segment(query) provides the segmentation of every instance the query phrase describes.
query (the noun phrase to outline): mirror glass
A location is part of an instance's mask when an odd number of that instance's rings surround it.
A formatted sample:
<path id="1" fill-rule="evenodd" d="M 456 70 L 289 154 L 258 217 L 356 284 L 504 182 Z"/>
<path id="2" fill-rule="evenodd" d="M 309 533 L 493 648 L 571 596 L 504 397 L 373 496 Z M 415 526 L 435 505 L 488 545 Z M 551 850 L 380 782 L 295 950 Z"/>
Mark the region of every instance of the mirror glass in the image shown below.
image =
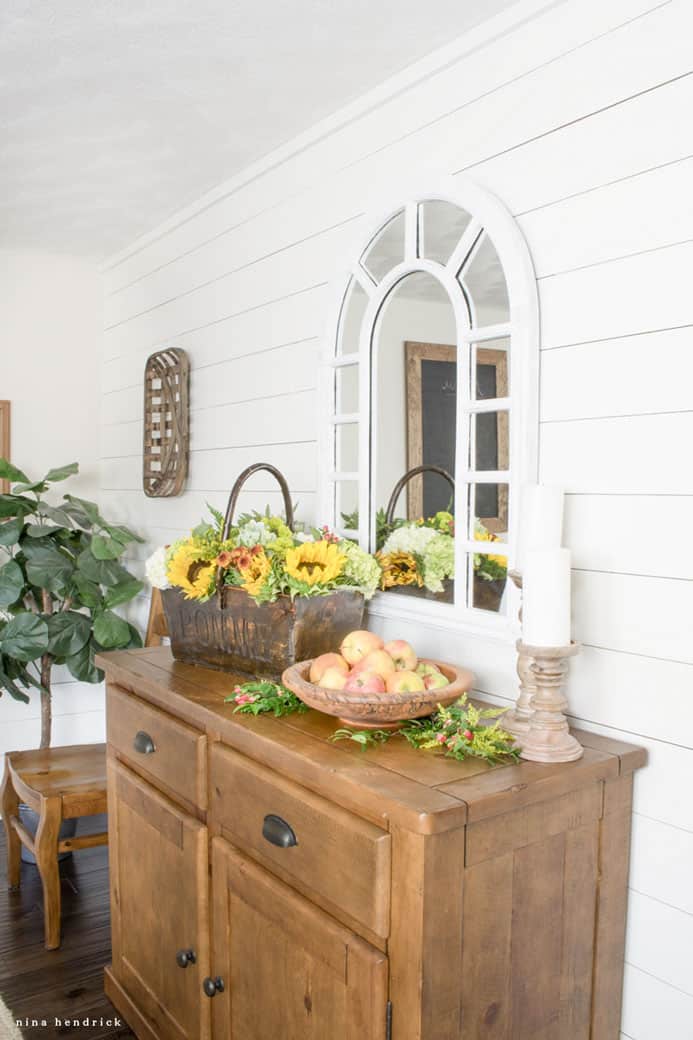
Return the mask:
<path id="1" fill-rule="evenodd" d="M 405 216 L 403 210 L 398 213 L 380 230 L 364 253 L 361 262 L 365 269 L 370 273 L 374 280 L 378 282 L 394 267 L 403 261 L 405 246 Z"/>
<path id="2" fill-rule="evenodd" d="M 402 279 L 387 297 L 374 331 L 374 360 L 372 394 L 372 419 L 373 503 L 376 546 L 385 559 L 385 585 L 407 594 L 452 601 L 453 587 L 454 542 L 452 524 L 456 446 L 457 370 L 456 322 L 452 303 L 445 289 L 431 274 L 416 271 Z M 450 475 L 450 481 L 438 472 L 427 472 L 409 479 L 390 506 L 394 490 L 410 470 L 423 465 L 438 467 Z M 435 541 L 435 553 L 430 554 L 427 547 Z M 403 524 L 414 521 L 413 528 Z"/>
<path id="3" fill-rule="evenodd" d="M 471 216 L 464 210 L 447 201 L 437 200 L 430 200 L 419 204 L 419 232 L 420 254 L 427 259 L 431 259 L 443 264 L 447 263 L 471 220 Z"/>
<path id="4" fill-rule="evenodd" d="M 504 273 L 496 249 L 489 237 L 483 232 L 465 263 L 459 277 L 467 298 L 472 326 L 480 327 L 509 321 L 510 311 L 508 292 Z"/>

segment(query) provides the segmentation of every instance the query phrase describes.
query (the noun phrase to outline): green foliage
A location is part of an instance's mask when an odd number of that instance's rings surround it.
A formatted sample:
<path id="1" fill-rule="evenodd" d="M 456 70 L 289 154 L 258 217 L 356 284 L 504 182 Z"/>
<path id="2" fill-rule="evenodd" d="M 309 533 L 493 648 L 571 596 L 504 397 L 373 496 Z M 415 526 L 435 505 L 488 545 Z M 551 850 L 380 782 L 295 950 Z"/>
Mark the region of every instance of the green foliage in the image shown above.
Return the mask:
<path id="1" fill-rule="evenodd" d="M 349 740 L 356 743 L 364 750 L 368 747 L 375 746 L 384 743 L 393 735 L 392 731 L 376 730 L 364 730 L 360 731 L 347 728 L 340 728 L 334 733 L 330 739 L 335 742 L 343 740 Z"/>
<path id="2" fill-rule="evenodd" d="M 42 497 L 54 483 L 62 482 L 79 471 L 76 463 L 52 469 L 43 478 L 34 481 L 6 460 L 0 458 L 0 477 L 13 482 L 12 492 L 0 496 L 0 694 L 4 691 L 17 700 L 27 701 L 26 689 L 40 686 L 41 668 L 45 678 L 54 662 L 65 663 L 73 676 L 83 681 L 99 682 L 104 674 L 95 666 L 95 656 L 100 650 L 142 645 L 138 632 L 111 609 L 132 600 L 144 586 L 118 561 L 131 543 L 142 540 L 125 526 L 109 524 L 101 515 L 96 504 L 66 493 L 59 504 L 50 504 Z"/>
<path id="3" fill-rule="evenodd" d="M 282 685 L 266 680 L 248 682 L 234 687 L 233 694 L 224 700 L 235 704 L 234 713 L 238 712 L 255 715 L 271 712 L 275 717 L 279 717 L 295 713 L 304 713 L 309 709 L 290 691 Z"/>

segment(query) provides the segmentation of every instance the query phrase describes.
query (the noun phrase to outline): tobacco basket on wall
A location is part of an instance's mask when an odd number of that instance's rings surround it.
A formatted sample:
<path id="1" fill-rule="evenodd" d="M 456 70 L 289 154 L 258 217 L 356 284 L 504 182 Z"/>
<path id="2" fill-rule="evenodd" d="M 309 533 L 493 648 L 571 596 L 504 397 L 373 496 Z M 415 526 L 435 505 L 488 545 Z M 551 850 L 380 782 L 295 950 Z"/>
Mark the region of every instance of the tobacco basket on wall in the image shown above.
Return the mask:
<path id="1" fill-rule="evenodd" d="M 217 571 L 217 594 L 204 603 L 188 600 L 178 588 L 163 589 L 162 596 L 173 656 L 180 661 L 226 671 L 279 679 L 284 670 L 294 664 L 337 649 L 345 635 L 362 626 L 365 603 L 362 593 L 347 589 L 338 589 L 320 596 L 298 597 L 281 596 L 273 603 L 257 604 L 243 589 L 223 584 L 223 570 Z M 223 538 L 228 538 L 240 492 L 251 475 L 264 469 L 275 477 L 282 491 L 287 525 L 294 530 L 294 520 L 290 492 L 284 476 L 271 464 L 259 463 L 247 468 L 237 479 L 231 491 L 224 521 Z"/>
<path id="2" fill-rule="evenodd" d="M 393 524 L 396 506 L 401 493 L 411 480 L 428 472 L 437 474 L 446 480 L 450 486 L 454 497 L 455 481 L 449 472 L 441 467 L 431 464 L 425 464 L 414 467 L 406 472 L 395 485 L 389 500 L 385 516 L 386 530 Z M 475 607 L 489 611 L 498 612 L 505 587 L 506 581 L 489 581 L 475 574 L 474 579 L 473 602 Z M 442 592 L 436 593 L 413 586 L 399 586 L 393 590 L 397 593 L 440 602 L 454 603 L 454 579 L 444 579 Z"/>

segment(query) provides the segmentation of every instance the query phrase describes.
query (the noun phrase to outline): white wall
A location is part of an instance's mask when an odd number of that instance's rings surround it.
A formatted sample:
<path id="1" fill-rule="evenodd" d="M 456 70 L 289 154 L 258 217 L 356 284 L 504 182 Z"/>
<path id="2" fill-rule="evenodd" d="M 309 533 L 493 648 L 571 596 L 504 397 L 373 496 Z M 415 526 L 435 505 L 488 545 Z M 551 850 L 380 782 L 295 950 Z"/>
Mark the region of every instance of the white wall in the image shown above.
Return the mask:
<path id="1" fill-rule="evenodd" d="M 21 252 L 0 249 L 0 326 L 2 338 L 2 365 L 0 371 L 0 398 L 11 400 L 11 460 L 30 476 L 42 476 L 49 468 L 74 461 L 80 464 L 80 476 L 55 486 L 54 498 L 59 499 L 66 490 L 88 498 L 98 498 L 98 445 L 100 358 L 99 345 L 103 323 L 101 278 L 93 265 L 74 258 L 31 251 Z M 103 740 L 104 714 L 102 687 L 73 681 L 66 669 L 55 669 L 53 744 L 69 744 Z M 30 706 L 13 700 L 4 692 L 0 698 L 0 759 L 5 751 L 36 747 L 40 739 L 40 707 L 34 694 Z"/>
<path id="2" fill-rule="evenodd" d="M 316 486 L 318 344 L 325 320 L 329 282 L 371 230 L 365 214 L 444 175 L 466 174 L 496 193 L 516 216 L 528 240 L 539 279 L 542 326 L 540 478 L 568 488 L 567 537 L 574 554 L 574 630 L 584 648 L 573 669 L 569 690 L 573 713 L 588 728 L 648 746 L 651 764 L 638 775 L 628 935 L 624 1036 L 645 1040 L 684 1035 L 693 1020 L 693 918 L 690 879 L 693 856 L 693 722 L 691 617 L 693 613 L 693 476 L 685 455 L 691 440 L 693 208 L 692 7 L 686 0 L 570 0 L 553 4 L 529 1 L 520 5 L 515 29 L 501 16 L 449 50 L 443 65 L 431 60 L 205 198 L 108 265 L 102 416 L 102 501 L 160 544 L 198 520 L 206 499 L 223 508 L 230 483 L 245 464 L 267 458 L 286 471 L 303 516 L 312 516 Z M 192 455 L 188 489 L 178 499 L 145 499 L 139 489 L 143 363 L 148 353 L 164 343 L 185 347 L 192 360 Z M 502 645 L 419 627 L 414 636 L 420 650 L 463 660 L 477 672 L 479 689 L 509 702 L 515 695 L 514 652 Z M 279 504 L 271 482 L 259 475 L 243 505 Z"/>

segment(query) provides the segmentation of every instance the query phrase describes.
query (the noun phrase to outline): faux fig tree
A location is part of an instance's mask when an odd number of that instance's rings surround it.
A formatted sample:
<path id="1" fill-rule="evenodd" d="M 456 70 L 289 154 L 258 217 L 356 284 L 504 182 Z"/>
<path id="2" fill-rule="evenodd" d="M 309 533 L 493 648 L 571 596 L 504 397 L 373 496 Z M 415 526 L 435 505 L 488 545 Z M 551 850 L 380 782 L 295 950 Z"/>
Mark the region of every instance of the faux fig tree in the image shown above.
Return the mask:
<path id="1" fill-rule="evenodd" d="M 77 462 L 49 471 L 41 480 L 33 481 L 6 460 L 0 458 L 0 477 L 12 482 L 10 493 L 0 495 L 0 689 L 19 701 L 29 702 L 26 690 L 33 686 L 41 692 L 41 747 L 50 747 L 52 724 L 51 679 L 54 664 L 64 664 L 77 680 L 93 683 L 101 681 L 104 674 L 96 667 L 94 658 L 97 651 L 143 645 L 138 631 L 113 610 L 136 596 L 143 586 L 119 561 L 130 543 L 142 540 L 126 527 L 106 522 L 94 503 L 66 493 L 59 504 L 49 504 L 44 497 L 52 484 L 62 482 L 79 471 Z"/>

